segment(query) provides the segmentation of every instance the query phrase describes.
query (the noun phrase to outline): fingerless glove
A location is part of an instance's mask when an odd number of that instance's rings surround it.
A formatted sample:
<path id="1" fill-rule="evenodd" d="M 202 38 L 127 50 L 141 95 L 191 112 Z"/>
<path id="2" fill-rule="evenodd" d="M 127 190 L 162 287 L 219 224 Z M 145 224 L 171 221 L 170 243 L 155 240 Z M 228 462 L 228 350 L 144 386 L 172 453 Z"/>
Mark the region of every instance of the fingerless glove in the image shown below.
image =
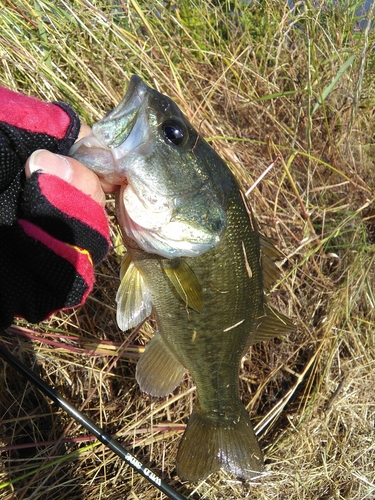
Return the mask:
<path id="1" fill-rule="evenodd" d="M 53 153 L 66 154 L 76 139 L 80 128 L 79 119 L 70 107 L 61 103 L 44 103 L 32 98 L 21 95 L 0 87 L 0 327 L 5 328 L 10 325 L 15 316 L 20 316 L 33 323 L 41 321 L 57 310 L 80 305 L 85 301 L 94 284 L 94 273 L 93 266 L 106 256 L 109 245 L 109 233 L 107 220 L 103 208 L 88 196 L 58 177 L 36 172 L 27 180 L 24 174 L 25 161 L 36 149 L 47 149 Z"/>

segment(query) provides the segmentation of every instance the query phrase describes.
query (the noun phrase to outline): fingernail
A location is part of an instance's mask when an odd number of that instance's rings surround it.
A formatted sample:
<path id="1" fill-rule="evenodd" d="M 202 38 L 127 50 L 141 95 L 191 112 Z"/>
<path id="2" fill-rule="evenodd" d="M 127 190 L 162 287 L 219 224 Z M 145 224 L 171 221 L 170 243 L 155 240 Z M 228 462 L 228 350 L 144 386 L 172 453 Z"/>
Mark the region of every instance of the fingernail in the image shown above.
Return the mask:
<path id="1" fill-rule="evenodd" d="M 59 155 L 51 153 L 50 151 L 44 150 L 37 150 L 30 156 L 29 161 L 29 167 L 30 173 L 41 171 L 48 174 L 55 175 L 66 181 L 69 181 L 72 173 L 72 169 L 67 159 Z"/>

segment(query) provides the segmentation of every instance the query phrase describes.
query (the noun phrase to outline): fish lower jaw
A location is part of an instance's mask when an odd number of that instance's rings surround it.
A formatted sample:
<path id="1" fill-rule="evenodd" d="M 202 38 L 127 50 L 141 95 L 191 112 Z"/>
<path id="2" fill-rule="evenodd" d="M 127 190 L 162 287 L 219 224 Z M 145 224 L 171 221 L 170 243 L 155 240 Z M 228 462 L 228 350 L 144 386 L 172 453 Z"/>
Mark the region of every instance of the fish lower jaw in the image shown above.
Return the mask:
<path id="1" fill-rule="evenodd" d="M 141 249 L 148 253 L 160 255 L 162 257 L 170 259 L 178 257 L 197 257 L 202 254 L 207 252 L 216 246 L 216 240 L 202 241 L 197 238 L 189 239 L 181 232 L 180 227 L 173 231 L 173 222 L 166 223 L 161 227 L 159 227 L 160 219 L 153 221 L 151 213 L 146 227 L 142 226 L 142 219 L 138 222 L 133 220 L 131 216 L 124 206 L 121 211 L 121 217 L 119 221 L 122 230 L 126 233 L 127 237 L 136 242 Z"/>

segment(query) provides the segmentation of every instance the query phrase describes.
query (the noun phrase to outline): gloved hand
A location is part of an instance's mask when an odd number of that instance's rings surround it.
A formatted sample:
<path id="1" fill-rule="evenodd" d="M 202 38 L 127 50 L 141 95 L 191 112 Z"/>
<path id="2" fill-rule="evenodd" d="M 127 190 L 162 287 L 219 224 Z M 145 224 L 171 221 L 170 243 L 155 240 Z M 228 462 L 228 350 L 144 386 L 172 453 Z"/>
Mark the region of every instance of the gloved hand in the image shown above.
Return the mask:
<path id="1" fill-rule="evenodd" d="M 107 221 L 103 207 L 89 196 L 59 177 L 35 170 L 27 179 L 24 170 L 26 161 L 35 150 L 42 149 L 63 155 L 67 154 L 78 135 L 80 124 L 77 116 L 68 106 L 60 103 L 44 103 L 32 98 L 21 95 L 0 87 L 0 327 L 7 328 L 15 316 L 20 316 L 33 323 L 43 320 L 56 310 L 68 308 L 82 304 L 92 289 L 94 281 L 93 266 L 106 256 L 109 245 L 109 233 Z"/>

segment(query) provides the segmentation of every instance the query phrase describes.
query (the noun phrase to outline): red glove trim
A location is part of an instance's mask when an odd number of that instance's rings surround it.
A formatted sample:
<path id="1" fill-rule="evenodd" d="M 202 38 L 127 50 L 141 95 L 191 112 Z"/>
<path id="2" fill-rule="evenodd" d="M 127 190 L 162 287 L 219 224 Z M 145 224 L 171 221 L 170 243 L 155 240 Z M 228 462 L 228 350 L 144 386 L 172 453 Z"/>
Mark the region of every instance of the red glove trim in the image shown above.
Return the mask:
<path id="1" fill-rule="evenodd" d="M 88 195 L 83 194 L 80 190 L 58 177 L 50 174 L 44 174 L 39 176 L 38 180 L 41 193 L 48 201 L 52 205 L 57 209 L 64 213 L 68 216 L 80 221 L 97 231 L 109 241 L 109 229 L 107 220 L 104 209 L 100 204 L 95 201 Z"/>
<path id="2" fill-rule="evenodd" d="M 67 131 L 71 123 L 71 118 L 64 109 L 55 104 L 42 102 L 35 98 L 23 95 L 2 87 L 0 87 L 0 121 L 4 122 L 10 125 L 33 132 L 45 134 L 52 136 L 58 139 L 64 139 Z"/>
<path id="3" fill-rule="evenodd" d="M 76 270 L 79 275 L 83 277 L 88 287 L 87 291 L 84 294 L 80 303 L 75 305 L 80 305 L 84 303 L 87 297 L 92 290 L 95 279 L 91 257 L 88 251 L 69 245 L 54 238 L 39 227 L 28 221 L 20 219 L 18 222 L 25 234 L 39 241 L 59 256 L 63 258 L 71 264 Z"/>

